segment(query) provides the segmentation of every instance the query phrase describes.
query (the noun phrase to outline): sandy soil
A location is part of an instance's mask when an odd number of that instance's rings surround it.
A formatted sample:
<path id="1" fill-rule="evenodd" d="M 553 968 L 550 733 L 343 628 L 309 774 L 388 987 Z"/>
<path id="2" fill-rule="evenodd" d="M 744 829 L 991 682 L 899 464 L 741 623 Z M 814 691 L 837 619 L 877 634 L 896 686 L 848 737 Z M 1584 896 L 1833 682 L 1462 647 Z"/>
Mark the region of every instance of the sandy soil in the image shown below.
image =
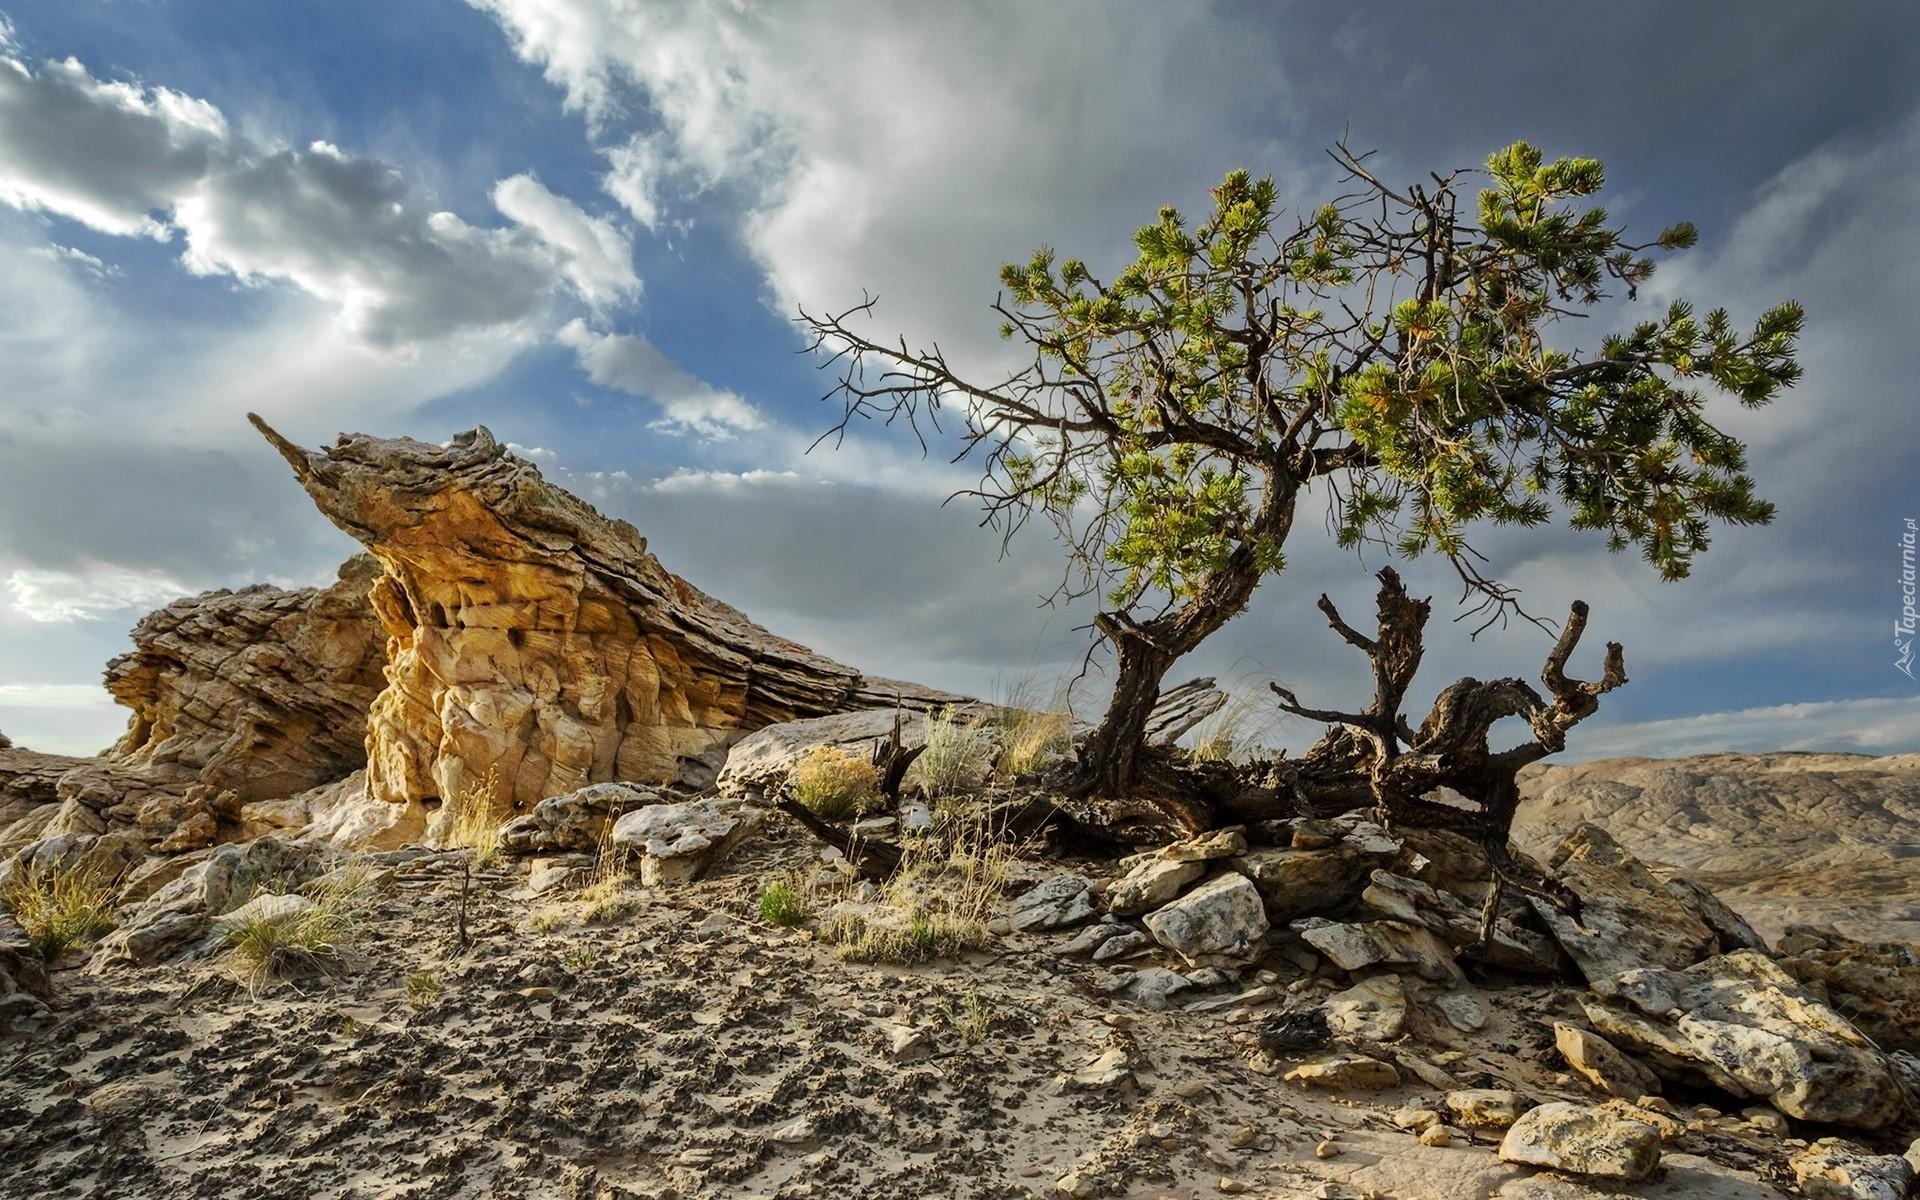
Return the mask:
<path id="1" fill-rule="evenodd" d="M 28 1040 L 0 1044 L 0 1197 L 268 1198 L 507 1197 L 616 1198 L 1049 1197 L 1070 1173 L 1101 1197 L 1388 1196 L 1407 1198 L 1598 1196 L 1582 1185 L 1499 1163 L 1493 1134 L 1447 1148 L 1424 1147 L 1389 1118 L 1402 1105 L 1437 1102 L 1440 1090 L 1415 1078 L 1391 1091 L 1326 1094 L 1281 1081 L 1280 1070 L 1316 1048 L 1254 1054 L 1264 1023 L 1319 996 L 1325 984 L 1254 1007 L 1152 1013 L 1099 991 L 1111 970 L 1058 955 L 1064 936 L 1010 936 L 972 960 L 911 969 L 847 964 L 804 932 L 766 926 L 751 908 L 759 881 L 813 849 L 777 832 L 711 880 L 644 897 L 638 909 L 612 924 L 530 930 L 522 866 L 483 877 L 475 893 L 474 946 L 461 955 L 452 934 L 459 876 L 452 856 L 427 856 L 391 874 L 345 973 L 254 997 L 218 962 L 99 975 L 63 968 L 57 1025 Z M 1422 1006 L 1410 1037 L 1375 1053 L 1447 1068 L 1462 1086 L 1516 1086 L 1537 1100 L 1594 1098 L 1554 1066 L 1550 1020 L 1571 1011 L 1571 990 L 1475 988 L 1492 1015 L 1485 1030 L 1463 1035 Z M 1784 1149 L 1765 1135 L 1728 1123 L 1670 1146 L 1663 1174 L 1633 1195 L 1737 1200 L 1774 1195 Z M 1062 1080 L 1117 1046 L 1133 1066 L 1132 1080 L 1082 1089 Z M 432 971 L 443 981 L 439 998 L 416 1006 L 403 993 L 409 974 Z"/>

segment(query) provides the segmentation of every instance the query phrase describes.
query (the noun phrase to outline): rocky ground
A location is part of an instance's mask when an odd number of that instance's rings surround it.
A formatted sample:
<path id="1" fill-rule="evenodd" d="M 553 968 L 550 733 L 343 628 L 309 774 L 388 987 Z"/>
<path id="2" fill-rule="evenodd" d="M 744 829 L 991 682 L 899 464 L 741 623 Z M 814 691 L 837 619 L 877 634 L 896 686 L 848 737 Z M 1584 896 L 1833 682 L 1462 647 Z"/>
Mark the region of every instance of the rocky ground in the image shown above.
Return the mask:
<path id="1" fill-rule="evenodd" d="M 917 968 L 844 962 L 807 927 L 783 929 L 761 920 L 754 903 L 765 881 L 815 869 L 818 846 L 777 819 L 703 881 L 638 890 L 594 919 L 567 886 L 530 896 L 528 865 L 512 859 L 475 877 L 466 950 L 456 936 L 463 852 L 378 853 L 373 905 L 338 972 L 249 991 L 222 956 L 158 967 L 58 968 L 46 1024 L 0 1047 L 0 1195 L 51 1197 L 595 1197 L 1072 1196 L 1587 1197 L 1595 1180 L 1501 1161 L 1504 1126 L 1521 1107 L 1604 1101 L 1556 1049 L 1555 1022 L 1588 1025 L 1578 989 L 1471 967 L 1460 982 L 1394 974 L 1383 1005 L 1355 1003 L 1349 973 L 1307 954 L 1270 953 L 1240 970 L 1198 970 L 1157 946 L 1116 966 L 1086 959 L 1086 917 L 1058 929 L 1001 930 L 985 951 Z M 1794 1155 L 1830 1129 L 1743 1107 L 1720 1092 L 1668 1088 L 1669 1096 L 1614 1107 L 1656 1123 L 1657 1172 L 1630 1192 L 1651 1197 L 1763 1197 L 1791 1193 Z M 1012 919 L 1032 924 L 1025 884 L 1060 867 L 1029 862 L 1009 881 Z M 1855 1148 L 1896 1150 L 1898 1138 L 1880 1130 Z M 1326 1087 L 1287 1078 L 1304 1062 Z"/>

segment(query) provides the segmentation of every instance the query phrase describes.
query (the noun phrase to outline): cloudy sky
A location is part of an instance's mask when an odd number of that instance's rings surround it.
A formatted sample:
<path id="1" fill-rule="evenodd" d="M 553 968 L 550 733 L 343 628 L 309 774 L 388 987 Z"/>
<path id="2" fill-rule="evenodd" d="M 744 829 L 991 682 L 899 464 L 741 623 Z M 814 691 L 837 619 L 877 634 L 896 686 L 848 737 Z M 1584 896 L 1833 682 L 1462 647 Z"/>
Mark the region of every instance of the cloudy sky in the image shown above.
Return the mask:
<path id="1" fill-rule="evenodd" d="M 1920 688 L 1893 668 L 1901 525 L 1920 511 L 1913 330 L 1920 319 L 1920 10 L 1907 3 L 1337 5 L 1106 3 L 642 3 L 637 0 L 421 0 L 381 5 L 302 0 L 0 0 L 0 729 L 40 749 L 92 752 L 123 724 L 97 679 L 140 613 L 179 594 L 261 580 L 313 584 L 351 551 L 242 420 L 253 409 L 310 445 L 348 429 L 437 440 L 481 422 L 601 508 L 635 521 L 667 564 L 776 629 L 875 671 L 979 692 L 1080 670 L 1086 611 L 1039 608 L 1059 560 L 1038 530 L 1005 559 L 965 505 L 940 502 L 967 475 L 877 430 L 807 453 L 831 417 L 790 320 L 796 305 L 835 306 L 877 292 L 885 328 L 938 339 L 958 361 L 993 362 L 996 265 L 1048 243 L 1099 266 L 1124 260 L 1130 232 L 1165 201 L 1200 208 L 1208 184 L 1235 165 L 1275 176 L 1286 200 L 1311 207 L 1330 193 L 1325 147 L 1344 134 L 1399 179 L 1472 163 L 1516 138 L 1606 161 L 1614 214 L 1645 233 L 1685 218 L 1700 225 L 1700 248 L 1665 265 L 1648 301 L 1684 294 L 1747 318 L 1789 296 L 1809 309 L 1805 383 L 1766 412 L 1735 414 L 1778 523 L 1724 534 L 1687 583 L 1663 586 L 1641 562 L 1564 532 L 1492 538 L 1493 565 L 1546 612 L 1586 597 L 1596 637 L 1625 641 L 1632 681 L 1577 738 L 1579 755 L 1769 748 L 1920 749 Z M 1311 607 L 1321 589 L 1364 612 L 1368 566 L 1325 547 L 1317 520 L 1302 519 L 1288 568 L 1191 665 L 1243 688 L 1285 678 L 1311 703 L 1352 700 L 1363 680 Z M 1537 671 L 1546 636 L 1525 626 L 1468 642 L 1442 573 L 1422 563 L 1408 577 L 1437 596 L 1427 681 Z M 1098 704 L 1098 675 L 1076 685 L 1080 704 Z"/>

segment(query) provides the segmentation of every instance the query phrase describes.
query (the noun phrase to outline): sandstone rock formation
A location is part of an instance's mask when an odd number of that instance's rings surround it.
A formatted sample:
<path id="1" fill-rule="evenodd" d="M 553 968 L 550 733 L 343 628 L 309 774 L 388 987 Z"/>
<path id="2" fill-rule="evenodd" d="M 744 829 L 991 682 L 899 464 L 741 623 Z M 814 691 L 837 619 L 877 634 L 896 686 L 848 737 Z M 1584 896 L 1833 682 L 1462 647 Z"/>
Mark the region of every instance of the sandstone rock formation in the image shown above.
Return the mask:
<path id="1" fill-rule="evenodd" d="M 135 830 L 162 853 L 189 851 L 259 830 L 243 813 L 245 806 L 335 782 L 364 764 L 364 712 L 380 688 L 385 643 L 366 596 L 379 570 L 371 557 L 361 555 L 341 566 L 338 581 L 326 587 L 287 590 L 266 585 L 214 591 L 174 602 L 142 619 L 131 632 L 135 649 L 108 664 L 105 685 L 131 713 L 127 730 L 115 745 L 93 760 L 46 755 L 18 748 L 0 749 L 0 852 L 15 851 L 40 839 Z"/>
<path id="2" fill-rule="evenodd" d="M 547 797 L 606 780 L 709 782 L 733 740 L 768 723 L 901 703 L 916 709 L 961 698 L 867 676 L 768 632 L 663 568 L 637 531 L 545 481 L 534 465 L 512 456 L 484 427 L 457 436 L 445 445 L 351 435 L 320 451 L 300 449 L 255 417 L 253 422 L 286 459 L 323 514 L 371 549 L 385 569 L 371 596 L 387 638 L 387 686 L 373 702 L 366 723 L 369 792 L 380 801 L 429 807 L 496 777 L 498 799 L 522 810 Z"/>
<path id="3" fill-rule="evenodd" d="M 1679 970 L 1651 966 L 1624 971 L 1614 981 L 1617 1000 L 1583 1003 L 1592 1025 L 1612 1044 L 1641 1053 L 1656 1072 L 1677 1082 L 1712 1084 L 1738 1097 L 1761 1097 L 1790 1117 L 1876 1129 L 1897 1120 L 1904 1107 L 1900 1085 L 1890 1060 L 1842 1016 L 1799 987 L 1790 975 L 1760 953 L 1743 949 Z"/>
<path id="4" fill-rule="evenodd" d="M 146 775 L 156 788 L 175 777 L 234 794 L 242 803 L 281 797 L 338 779 L 365 763 L 362 716 L 381 686 L 384 640 L 366 596 L 380 569 L 368 555 L 343 563 L 334 585 L 290 591 L 266 585 L 215 591 L 176 602 L 141 619 L 132 632 L 135 650 L 108 663 L 105 683 L 115 699 L 133 711 L 127 731 L 106 755 L 120 770 Z"/>

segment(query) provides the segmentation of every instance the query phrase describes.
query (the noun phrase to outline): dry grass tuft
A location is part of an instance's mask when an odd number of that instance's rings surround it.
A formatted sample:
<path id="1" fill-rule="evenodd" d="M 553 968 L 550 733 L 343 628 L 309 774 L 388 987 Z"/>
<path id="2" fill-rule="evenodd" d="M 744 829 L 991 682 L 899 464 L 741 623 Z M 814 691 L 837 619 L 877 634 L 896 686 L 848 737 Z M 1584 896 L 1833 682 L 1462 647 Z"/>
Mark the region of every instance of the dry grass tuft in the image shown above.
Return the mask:
<path id="1" fill-rule="evenodd" d="M 233 950 L 234 964 L 251 991 L 258 992 L 277 980 L 337 972 L 346 949 L 357 938 L 373 896 L 373 874 L 364 864 L 352 862 L 310 883 L 302 892 L 311 907 L 278 915 L 247 916 L 218 922 L 219 933 Z"/>
<path id="2" fill-rule="evenodd" d="M 497 771 L 491 767 L 483 781 L 456 796 L 450 804 L 444 838 L 446 847 L 450 849 L 466 848 L 470 851 L 470 865 L 478 870 L 490 867 L 500 859 L 502 848 L 501 831 L 509 816 L 508 807 L 499 800 Z"/>
<path id="3" fill-rule="evenodd" d="M 622 920 L 638 911 L 641 906 L 641 897 L 625 876 L 610 876 L 596 880 L 578 893 L 581 919 L 585 924 L 605 924 Z"/>
<path id="4" fill-rule="evenodd" d="M 53 963 L 70 951 L 113 928 L 112 910 L 116 891 L 115 882 L 93 867 L 75 866 L 48 871 L 28 870 L 17 874 L 0 896 L 0 905 L 10 911 L 39 955 L 46 962 Z"/>
<path id="5" fill-rule="evenodd" d="M 839 956 L 851 961 L 914 964 L 958 956 L 987 947 L 994 941 L 986 926 L 997 908 L 1017 851 L 981 813 L 967 812 L 944 819 L 929 836 L 904 844 L 902 866 L 880 891 L 880 910 L 870 917 L 850 910 L 834 915 L 816 932 L 820 940 L 836 946 Z"/>
<path id="6" fill-rule="evenodd" d="M 409 1006 L 417 1010 L 430 1007 L 440 999 L 444 992 L 444 982 L 440 972 L 431 970 L 424 970 L 411 973 L 405 977 L 402 986 L 403 998 Z"/>
<path id="7" fill-rule="evenodd" d="M 994 1013 L 975 987 L 969 985 L 956 1002 L 942 1002 L 941 1011 L 949 1026 L 955 1030 L 967 1044 L 976 1045 L 985 1041 L 990 1036 Z"/>
<path id="8" fill-rule="evenodd" d="M 813 748 L 794 765 L 787 778 L 787 789 L 797 801 L 824 821 L 841 821 L 856 818 L 882 803 L 878 774 L 872 761 L 834 745 L 821 745 Z"/>
<path id="9" fill-rule="evenodd" d="M 908 779 L 918 784 L 924 795 L 933 800 L 960 795 L 978 788 L 985 780 L 994 763 L 996 741 L 994 731 L 986 721 L 959 720 L 951 706 L 925 714 L 925 748 L 909 769 Z"/>
<path id="10" fill-rule="evenodd" d="M 1071 750 L 1073 718 L 1062 693 L 1057 692 L 1050 698 L 1044 698 L 1036 682 L 1029 678 L 1017 681 L 1006 689 L 995 718 L 1000 733 L 1001 749 L 994 768 L 1001 777 L 1014 778 L 1032 774 L 1067 754 Z"/>
<path id="11" fill-rule="evenodd" d="M 1271 714 L 1271 708 L 1248 696 L 1232 695 L 1223 706 L 1200 723 L 1194 731 L 1194 740 L 1188 754 L 1195 762 L 1241 763 L 1259 751 L 1260 745 L 1256 735 Z"/>

